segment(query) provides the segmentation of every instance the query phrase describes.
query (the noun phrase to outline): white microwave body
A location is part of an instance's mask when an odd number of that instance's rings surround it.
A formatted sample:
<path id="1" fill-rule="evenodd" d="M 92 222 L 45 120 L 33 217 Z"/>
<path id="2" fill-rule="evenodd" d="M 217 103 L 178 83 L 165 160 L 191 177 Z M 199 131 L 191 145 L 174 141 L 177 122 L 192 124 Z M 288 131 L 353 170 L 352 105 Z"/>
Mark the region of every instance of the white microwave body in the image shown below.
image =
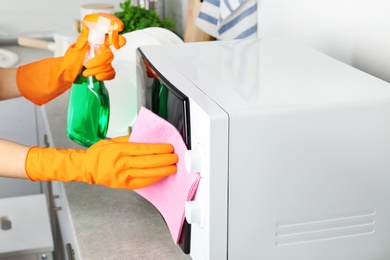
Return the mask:
<path id="1" fill-rule="evenodd" d="M 186 207 L 186 217 L 191 223 L 190 254 L 193 259 L 294 259 L 339 260 L 390 259 L 390 253 L 390 173 L 390 87 L 388 83 L 293 41 L 279 38 L 264 38 L 247 40 L 223 41 L 140 47 L 138 51 L 137 80 L 139 104 L 151 108 L 150 80 L 146 75 L 144 62 L 148 63 L 164 84 L 186 98 L 187 136 L 191 152 L 187 163 L 193 171 L 200 171 L 201 179 L 195 200 Z M 168 108 L 168 115 L 176 117 L 175 111 Z"/>

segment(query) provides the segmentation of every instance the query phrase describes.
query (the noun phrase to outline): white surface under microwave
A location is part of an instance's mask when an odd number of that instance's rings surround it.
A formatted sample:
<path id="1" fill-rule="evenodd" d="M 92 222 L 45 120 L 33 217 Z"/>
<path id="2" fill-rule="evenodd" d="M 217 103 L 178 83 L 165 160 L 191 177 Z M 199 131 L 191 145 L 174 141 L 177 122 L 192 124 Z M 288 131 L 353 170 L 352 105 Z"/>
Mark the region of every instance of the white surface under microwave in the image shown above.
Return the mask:
<path id="1" fill-rule="evenodd" d="M 388 240 L 390 236 L 390 205 L 387 200 L 390 196 L 390 90 L 390 84 L 293 41 L 279 38 L 265 38 L 224 42 L 193 43 L 177 45 L 140 47 L 139 53 L 171 88 L 175 88 L 189 98 L 190 133 L 192 148 L 199 156 L 199 160 L 189 158 L 200 168 L 201 180 L 192 211 L 200 213 L 192 219 L 191 254 L 193 259 L 353 259 L 388 259 L 390 255 Z M 145 97 L 144 83 L 141 76 L 143 63 L 139 61 L 137 82 L 141 105 Z"/>

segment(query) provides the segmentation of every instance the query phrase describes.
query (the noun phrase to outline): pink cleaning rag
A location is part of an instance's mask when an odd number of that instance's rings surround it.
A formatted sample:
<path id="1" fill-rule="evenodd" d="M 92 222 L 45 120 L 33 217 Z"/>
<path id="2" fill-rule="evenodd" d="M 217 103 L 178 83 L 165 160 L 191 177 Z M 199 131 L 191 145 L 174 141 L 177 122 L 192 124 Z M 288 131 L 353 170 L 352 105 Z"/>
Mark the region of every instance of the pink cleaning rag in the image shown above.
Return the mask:
<path id="1" fill-rule="evenodd" d="M 188 173 L 185 168 L 184 161 L 184 154 L 187 148 L 180 134 L 175 127 L 168 122 L 142 106 L 141 108 L 131 134 L 129 141 L 143 143 L 168 143 L 173 145 L 176 153 L 179 158 L 177 165 L 177 173 L 169 176 L 154 184 L 145 188 L 134 190 L 139 194 L 149 201 L 158 209 L 165 220 L 175 243 L 179 244 L 180 237 L 185 217 L 185 202 L 193 200 L 199 183 L 200 177 L 199 173 Z"/>

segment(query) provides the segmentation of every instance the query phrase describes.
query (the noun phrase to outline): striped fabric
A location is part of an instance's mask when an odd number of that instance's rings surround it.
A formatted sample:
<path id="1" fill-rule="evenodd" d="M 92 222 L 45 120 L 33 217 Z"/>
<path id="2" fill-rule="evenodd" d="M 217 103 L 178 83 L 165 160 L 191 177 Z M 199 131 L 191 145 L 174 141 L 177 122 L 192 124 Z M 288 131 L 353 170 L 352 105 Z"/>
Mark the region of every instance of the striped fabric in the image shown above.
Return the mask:
<path id="1" fill-rule="evenodd" d="M 239 39 L 248 38 L 253 38 L 257 37 L 257 0 L 204 0 L 200 9 L 200 12 L 196 20 L 196 24 L 200 29 L 219 40 Z"/>

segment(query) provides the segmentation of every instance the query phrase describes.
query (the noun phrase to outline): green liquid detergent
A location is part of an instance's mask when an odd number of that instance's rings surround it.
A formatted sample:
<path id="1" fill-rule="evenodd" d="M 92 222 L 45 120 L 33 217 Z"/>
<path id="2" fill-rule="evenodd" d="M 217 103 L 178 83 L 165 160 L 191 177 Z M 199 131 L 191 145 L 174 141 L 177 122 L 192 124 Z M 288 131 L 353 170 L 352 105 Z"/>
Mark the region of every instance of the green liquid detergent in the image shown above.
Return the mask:
<path id="1" fill-rule="evenodd" d="M 68 106 L 67 123 L 67 136 L 73 141 L 88 148 L 100 140 L 105 139 L 107 133 L 109 121 L 110 109 L 109 94 L 103 81 L 97 80 L 94 76 L 84 77 L 81 71 L 71 87 Z M 96 14 L 88 14 L 83 19 L 83 24 L 89 28 L 88 39 L 88 48 L 85 54 L 84 64 L 98 55 L 104 52 L 109 46 L 106 42 L 106 36 L 111 38 L 111 43 L 117 37 L 118 33 L 122 28 L 118 22 L 118 18 L 109 14 L 100 13 Z M 113 47 L 119 48 L 117 45 Z"/>
<path id="2" fill-rule="evenodd" d="M 154 79 L 152 89 L 152 111 L 161 117 L 167 120 L 168 118 L 168 90 L 166 86 L 157 79 Z"/>
<path id="3" fill-rule="evenodd" d="M 106 137 L 109 121 L 110 108 L 109 95 L 103 81 L 99 81 L 94 77 L 85 77 L 79 74 L 79 76 L 71 87 L 68 107 L 67 130 L 67 134 L 70 139 L 79 144 L 86 147 L 89 147 L 98 141 Z"/>

